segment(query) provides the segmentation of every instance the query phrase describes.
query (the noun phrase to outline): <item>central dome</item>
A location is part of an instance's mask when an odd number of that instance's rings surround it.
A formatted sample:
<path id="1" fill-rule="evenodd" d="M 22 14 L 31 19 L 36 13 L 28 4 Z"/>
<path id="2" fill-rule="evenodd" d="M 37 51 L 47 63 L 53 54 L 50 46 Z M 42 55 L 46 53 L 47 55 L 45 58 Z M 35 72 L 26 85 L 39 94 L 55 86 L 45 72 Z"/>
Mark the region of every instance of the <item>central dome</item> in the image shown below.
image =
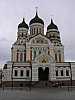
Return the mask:
<path id="1" fill-rule="evenodd" d="M 44 25 L 44 21 L 40 18 L 38 16 L 37 11 L 36 14 L 34 18 L 32 19 L 31 20 L 29 24 L 30 25 L 34 23 L 40 23 Z"/>

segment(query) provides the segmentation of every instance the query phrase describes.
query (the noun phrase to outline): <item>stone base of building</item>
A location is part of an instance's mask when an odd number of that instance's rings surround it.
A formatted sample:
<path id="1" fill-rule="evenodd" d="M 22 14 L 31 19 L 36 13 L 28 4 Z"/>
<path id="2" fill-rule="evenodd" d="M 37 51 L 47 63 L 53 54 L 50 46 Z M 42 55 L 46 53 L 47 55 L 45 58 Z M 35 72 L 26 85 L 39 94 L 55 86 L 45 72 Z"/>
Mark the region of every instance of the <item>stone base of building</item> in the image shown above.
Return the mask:
<path id="1" fill-rule="evenodd" d="M 66 81 L 8 81 L 2 82 L 1 86 L 4 87 L 55 87 L 68 86 L 75 86 L 75 80 L 72 81 L 68 80 Z"/>
<path id="2" fill-rule="evenodd" d="M 6 82 L 2 82 L 2 87 L 25 87 L 29 86 L 31 82 L 29 81 L 6 81 L 8 82 L 4 81 Z"/>

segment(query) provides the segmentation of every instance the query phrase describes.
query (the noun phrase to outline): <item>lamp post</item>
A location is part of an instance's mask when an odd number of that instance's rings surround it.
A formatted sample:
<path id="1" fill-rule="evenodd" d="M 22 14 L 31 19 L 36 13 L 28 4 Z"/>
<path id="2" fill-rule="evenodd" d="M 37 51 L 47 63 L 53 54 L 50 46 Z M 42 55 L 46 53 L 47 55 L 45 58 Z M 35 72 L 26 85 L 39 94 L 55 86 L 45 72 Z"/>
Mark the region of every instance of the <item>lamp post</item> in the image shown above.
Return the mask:
<path id="1" fill-rule="evenodd" d="M 72 74 L 71 63 L 69 61 L 70 69 L 70 79 L 68 85 L 68 90 L 69 92 L 69 87 L 70 85 L 72 89 Z"/>
<path id="2" fill-rule="evenodd" d="M 12 90 L 13 88 L 13 66 L 14 62 L 12 62 L 12 76 L 11 74 L 12 80 Z"/>
<path id="3" fill-rule="evenodd" d="M 72 75 L 71 63 L 70 64 L 70 76 L 71 74 L 70 78 L 70 82 L 71 84 L 70 84 L 72 88 Z"/>
<path id="4" fill-rule="evenodd" d="M 32 66 L 30 61 L 31 69 L 31 79 L 30 77 L 29 88 L 31 92 L 32 82 Z"/>
<path id="5" fill-rule="evenodd" d="M 1 72 L 1 86 L 4 91 L 4 85 L 2 80 L 4 77 L 3 72 Z"/>
<path id="6" fill-rule="evenodd" d="M 1 72 L 1 88 L 2 86 L 2 70 Z"/>

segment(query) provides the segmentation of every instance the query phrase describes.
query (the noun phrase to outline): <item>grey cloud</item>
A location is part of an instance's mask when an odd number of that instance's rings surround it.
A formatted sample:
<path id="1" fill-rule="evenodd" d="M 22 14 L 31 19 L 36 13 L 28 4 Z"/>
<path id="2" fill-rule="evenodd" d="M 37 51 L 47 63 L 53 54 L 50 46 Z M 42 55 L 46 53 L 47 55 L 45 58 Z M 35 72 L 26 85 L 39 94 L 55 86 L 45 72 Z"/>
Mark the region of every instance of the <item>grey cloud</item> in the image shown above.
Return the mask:
<path id="1" fill-rule="evenodd" d="M 30 19 L 34 17 L 35 13 L 35 7 L 38 6 L 38 12 L 40 17 L 44 20 L 45 24 L 45 32 L 47 27 L 47 26 L 50 22 L 50 18 L 52 17 L 56 25 L 58 25 L 58 26 L 60 33 L 62 41 L 63 45 L 64 43 L 65 53 L 65 60 L 69 59 L 70 58 L 71 60 L 75 59 L 75 28 L 75 15 L 74 11 L 75 7 L 75 0 L 0 0 L 0 56 L 1 56 L 0 60 L 2 61 L 1 59 L 9 60 L 7 59 L 10 58 L 10 49 L 13 42 L 15 42 L 17 33 L 17 27 L 18 25 L 21 21 L 24 16 L 27 23 L 29 23 Z M 52 15 L 54 16 L 51 16 Z"/>

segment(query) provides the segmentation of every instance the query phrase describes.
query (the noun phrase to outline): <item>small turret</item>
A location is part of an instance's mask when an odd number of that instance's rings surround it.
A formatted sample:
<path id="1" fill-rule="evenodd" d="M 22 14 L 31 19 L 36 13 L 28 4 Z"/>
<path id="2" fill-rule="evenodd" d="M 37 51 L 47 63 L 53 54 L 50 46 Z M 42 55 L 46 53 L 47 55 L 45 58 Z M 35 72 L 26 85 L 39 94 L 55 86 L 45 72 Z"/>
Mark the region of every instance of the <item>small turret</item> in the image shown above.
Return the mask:
<path id="1" fill-rule="evenodd" d="M 48 24 L 47 31 L 51 29 L 54 29 L 58 30 L 58 28 L 54 23 L 52 19 L 51 18 L 51 23 L 49 25 Z"/>
<path id="2" fill-rule="evenodd" d="M 18 37 L 26 37 L 27 36 L 29 27 L 28 26 L 26 23 L 24 17 L 23 20 L 18 26 Z"/>
<path id="3" fill-rule="evenodd" d="M 61 44 L 60 35 L 57 25 L 56 26 L 51 18 L 51 23 L 48 25 L 47 30 L 46 37 L 50 39 L 50 41 L 56 45 L 60 45 Z"/>
<path id="4" fill-rule="evenodd" d="M 21 22 L 18 26 L 18 30 L 20 28 L 24 28 L 29 29 L 28 25 L 25 23 L 25 19 L 23 18 L 22 24 Z"/>

